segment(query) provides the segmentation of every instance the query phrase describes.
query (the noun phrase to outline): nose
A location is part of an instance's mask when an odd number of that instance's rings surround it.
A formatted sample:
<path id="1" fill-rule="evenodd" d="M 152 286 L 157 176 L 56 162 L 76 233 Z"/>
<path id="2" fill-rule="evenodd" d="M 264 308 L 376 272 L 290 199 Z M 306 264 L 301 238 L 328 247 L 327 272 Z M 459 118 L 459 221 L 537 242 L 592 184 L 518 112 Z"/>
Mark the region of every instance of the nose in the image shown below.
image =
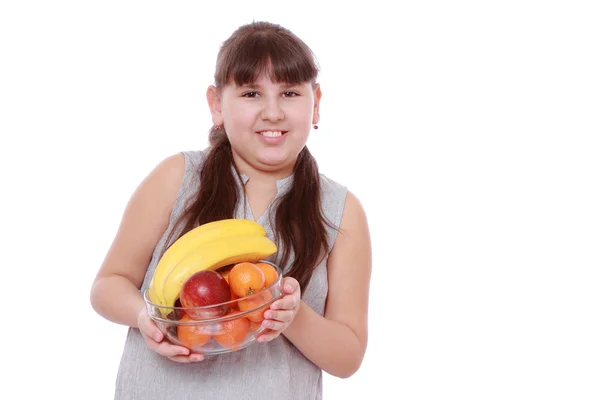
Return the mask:
<path id="1" fill-rule="evenodd" d="M 282 120 L 284 118 L 284 114 L 280 104 L 278 98 L 266 98 L 263 103 L 263 106 L 261 112 L 261 117 L 263 120 L 276 121 Z"/>

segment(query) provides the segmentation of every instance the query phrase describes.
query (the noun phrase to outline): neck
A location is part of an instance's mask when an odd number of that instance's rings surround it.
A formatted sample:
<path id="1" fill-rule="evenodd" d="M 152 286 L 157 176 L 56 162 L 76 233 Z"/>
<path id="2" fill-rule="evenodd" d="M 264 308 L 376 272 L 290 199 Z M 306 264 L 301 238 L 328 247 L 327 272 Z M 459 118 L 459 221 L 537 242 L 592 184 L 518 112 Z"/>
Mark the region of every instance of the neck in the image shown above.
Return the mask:
<path id="1" fill-rule="evenodd" d="M 251 165 L 233 152 L 233 158 L 234 162 L 240 174 L 246 175 L 252 181 L 256 183 L 267 184 L 272 184 L 293 174 L 294 164 L 281 166 L 281 167 L 262 168 Z"/>

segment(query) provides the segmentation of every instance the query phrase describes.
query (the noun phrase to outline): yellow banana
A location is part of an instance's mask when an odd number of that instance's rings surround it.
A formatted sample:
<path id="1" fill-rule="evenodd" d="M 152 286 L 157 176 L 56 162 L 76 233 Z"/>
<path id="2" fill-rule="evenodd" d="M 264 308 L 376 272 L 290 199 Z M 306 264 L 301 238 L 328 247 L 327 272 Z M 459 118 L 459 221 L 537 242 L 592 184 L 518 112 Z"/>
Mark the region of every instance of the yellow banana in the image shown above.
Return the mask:
<path id="1" fill-rule="evenodd" d="M 195 273 L 204 270 L 215 270 L 224 266 L 241 262 L 254 262 L 267 257 L 277 251 L 275 243 L 265 236 L 259 235 L 250 235 L 246 236 L 235 236 L 220 238 L 199 246 L 186 256 L 172 269 L 165 282 L 162 295 L 166 306 L 172 307 L 179 297 L 181 289 L 186 280 Z"/>
<path id="2" fill-rule="evenodd" d="M 205 243 L 220 238 L 244 235 L 254 235 L 265 236 L 267 231 L 257 222 L 245 219 L 225 219 L 204 224 L 197 227 L 184 234 L 169 247 L 162 256 L 158 263 L 149 286 L 149 297 L 152 302 L 158 305 L 165 305 L 162 295 L 166 278 L 176 264 L 192 250 Z"/>

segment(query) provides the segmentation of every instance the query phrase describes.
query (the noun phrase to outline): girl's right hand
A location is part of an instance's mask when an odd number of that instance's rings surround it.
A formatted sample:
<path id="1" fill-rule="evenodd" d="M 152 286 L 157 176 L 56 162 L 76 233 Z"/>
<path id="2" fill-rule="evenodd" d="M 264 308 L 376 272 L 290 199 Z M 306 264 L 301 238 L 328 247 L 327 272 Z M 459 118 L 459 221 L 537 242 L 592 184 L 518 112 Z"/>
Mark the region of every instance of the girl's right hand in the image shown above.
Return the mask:
<path id="1" fill-rule="evenodd" d="M 148 347 L 150 349 L 159 354 L 168 358 L 173 361 L 184 363 L 202 361 L 204 358 L 202 354 L 192 353 L 185 347 L 174 345 L 165 340 L 163 334 L 149 316 L 145 308 L 139 313 L 137 321 L 138 328 Z"/>

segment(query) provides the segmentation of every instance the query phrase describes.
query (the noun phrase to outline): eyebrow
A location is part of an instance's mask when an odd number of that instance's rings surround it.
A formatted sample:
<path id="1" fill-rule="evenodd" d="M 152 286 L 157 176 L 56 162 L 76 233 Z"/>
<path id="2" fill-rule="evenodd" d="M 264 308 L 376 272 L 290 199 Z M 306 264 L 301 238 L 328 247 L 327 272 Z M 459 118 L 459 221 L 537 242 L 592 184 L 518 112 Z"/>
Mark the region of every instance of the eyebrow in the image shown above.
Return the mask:
<path id="1" fill-rule="evenodd" d="M 237 87 L 242 88 L 254 88 L 260 89 L 264 88 L 260 85 L 256 83 L 247 83 L 249 84 L 244 84 Z M 279 84 L 280 87 L 286 89 L 293 87 L 299 86 L 302 84 L 297 83 L 291 84 L 285 83 L 281 83 L 283 84 Z"/>

